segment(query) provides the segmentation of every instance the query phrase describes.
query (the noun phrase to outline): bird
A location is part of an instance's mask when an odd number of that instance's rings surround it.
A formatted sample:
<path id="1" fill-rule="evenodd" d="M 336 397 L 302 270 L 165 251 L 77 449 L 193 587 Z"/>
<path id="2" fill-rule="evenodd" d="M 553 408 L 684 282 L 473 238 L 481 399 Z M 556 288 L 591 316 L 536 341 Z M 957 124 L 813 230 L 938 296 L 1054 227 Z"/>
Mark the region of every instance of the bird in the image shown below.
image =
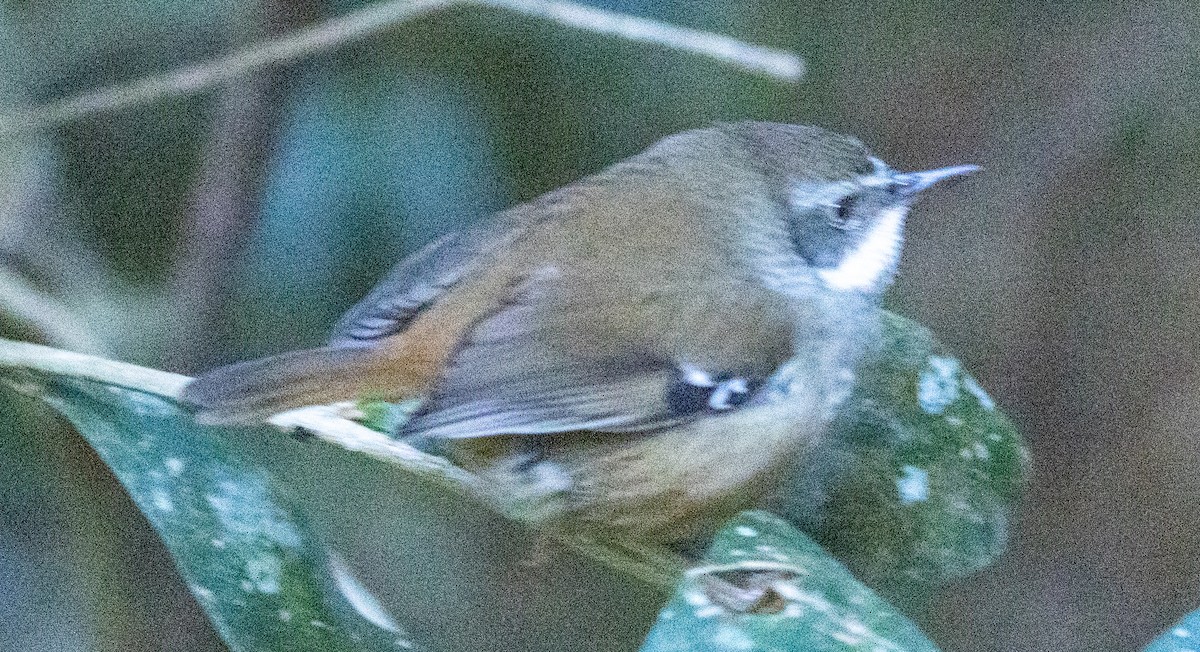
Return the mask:
<path id="1" fill-rule="evenodd" d="M 880 297 L 895 275 L 908 209 L 920 192 L 942 180 L 975 172 L 976 165 L 900 173 L 875 156 L 857 139 L 814 126 L 747 121 L 721 123 L 668 136 L 628 159 L 435 241 L 401 262 L 338 322 L 327 345 L 222 367 L 200 375 L 180 395 L 202 424 L 250 425 L 286 409 L 370 397 L 421 404 L 393 436 L 446 456 L 483 479 L 492 495 L 536 528 L 668 545 L 702 540 L 736 512 L 759 504 L 789 472 L 821 446 L 837 408 L 853 389 L 857 366 L 879 348 Z"/>

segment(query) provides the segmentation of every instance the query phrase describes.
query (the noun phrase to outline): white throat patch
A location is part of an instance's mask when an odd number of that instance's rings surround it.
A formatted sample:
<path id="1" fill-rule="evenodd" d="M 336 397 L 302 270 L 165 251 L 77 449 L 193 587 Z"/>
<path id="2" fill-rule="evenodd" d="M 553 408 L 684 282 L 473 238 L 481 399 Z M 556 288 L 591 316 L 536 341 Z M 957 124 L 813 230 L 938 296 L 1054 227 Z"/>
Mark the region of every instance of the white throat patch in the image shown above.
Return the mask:
<path id="1" fill-rule="evenodd" d="M 872 230 L 855 250 L 846 255 L 837 267 L 818 270 L 818 275 L 827 286 L 838 290 L 870 291 L 877 289 L 887 274 L 893 270 L 898 260 L 903 239 L 903 228 L 908 206 L 897 206 L 884 211 Z"/>

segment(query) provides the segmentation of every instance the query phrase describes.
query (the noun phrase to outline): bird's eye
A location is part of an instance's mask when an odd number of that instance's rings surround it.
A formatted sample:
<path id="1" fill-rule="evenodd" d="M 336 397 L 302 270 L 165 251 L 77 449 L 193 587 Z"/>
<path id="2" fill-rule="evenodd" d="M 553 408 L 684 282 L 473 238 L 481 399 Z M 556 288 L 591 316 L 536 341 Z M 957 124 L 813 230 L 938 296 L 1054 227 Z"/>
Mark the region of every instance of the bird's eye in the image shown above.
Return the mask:
<path id="1" fill-rule="evenodd" d="M 854 195 L 848 195 L 835 202 L 828 203 L 832 213 L 831 220 L 831 226 L 843 230 L 852 230 L 857 227 L 859 221 L 855 218 L 854 211 L 855 205 L 859 199 Z"/>

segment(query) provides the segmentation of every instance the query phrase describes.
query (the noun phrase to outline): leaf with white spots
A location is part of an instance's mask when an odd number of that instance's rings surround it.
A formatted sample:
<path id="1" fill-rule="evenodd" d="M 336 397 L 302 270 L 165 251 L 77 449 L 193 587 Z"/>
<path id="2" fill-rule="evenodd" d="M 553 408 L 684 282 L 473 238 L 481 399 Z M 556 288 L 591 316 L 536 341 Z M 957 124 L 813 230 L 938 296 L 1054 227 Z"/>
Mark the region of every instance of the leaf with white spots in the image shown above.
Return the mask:
<path id="1" fill-rule="evenodd" d="M 24 391 L 37 394 L 72 421 L 104 459 L 167 546 L 190 589 L 232 650 L 358 651 L 407 649 L 413 646 L 406 634 L 392 621 L 372 621 L 357 614 L 359 609 L 345 593 L 335 590 L 327 554 L 306 536 L 306 522 L 288 503 L 271 475 L 233 450 L 219 430 L 198 427 L 170 401 L 156 395 L 81 379 L 47 376 L 25 382 Z"/>
<path id="2" fill-rule="evenodd" d="M 882 355 L 859 370 L 857 387 L 839 412 L 824 456 L 812 463 L 827 474 L 814 491 L 812 467 L 803 470 L 775 510 L 797 523 L 874 588 L 897 600 L 981 569 L 994 561 L 1006 544 L 1010 515 L 1020 497 L 1029 465 L 1028 453 L 1019 434 L 973 377 L 919 324 L 886 312 Z"/>
<path id="3" fill-rule="evenodd" d="M 778 652 L 937 652 L 934 646 L 917 627 L 851 575 L 847 569 L 812 540 L 776 516 L 761 512 L 745 512 L 726 525 L 711 545 L 702 563 L 689 571 L 646 640 L 641 652 L 709 652 L 767 650 Z"/>

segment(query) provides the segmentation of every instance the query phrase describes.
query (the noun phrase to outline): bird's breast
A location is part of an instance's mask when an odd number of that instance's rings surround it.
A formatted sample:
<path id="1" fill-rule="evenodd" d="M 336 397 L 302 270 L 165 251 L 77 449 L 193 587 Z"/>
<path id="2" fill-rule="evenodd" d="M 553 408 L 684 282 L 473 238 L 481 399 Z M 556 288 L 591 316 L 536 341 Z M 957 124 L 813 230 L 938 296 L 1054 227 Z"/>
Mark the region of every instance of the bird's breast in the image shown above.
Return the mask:
<path id="1" fill-rule="evenodd" d="M 744 408 L 732 413 L 701 418 L 689 423 L 644 435 L 581 433 L 536 437 L 502 437 L 485 444 L 493 450 L 488 456 L 474 456 L 473 470 L 494 484 L 500 496 L 523 496 L 530 504 L 516 509 L 540 527 L 669 544 L 706 536 L 739 511 L 753 507 L 778 486 L 783 470 L 821 440 L 825 425 L 821 398 L 796 391 L 786 401 Z"/>

